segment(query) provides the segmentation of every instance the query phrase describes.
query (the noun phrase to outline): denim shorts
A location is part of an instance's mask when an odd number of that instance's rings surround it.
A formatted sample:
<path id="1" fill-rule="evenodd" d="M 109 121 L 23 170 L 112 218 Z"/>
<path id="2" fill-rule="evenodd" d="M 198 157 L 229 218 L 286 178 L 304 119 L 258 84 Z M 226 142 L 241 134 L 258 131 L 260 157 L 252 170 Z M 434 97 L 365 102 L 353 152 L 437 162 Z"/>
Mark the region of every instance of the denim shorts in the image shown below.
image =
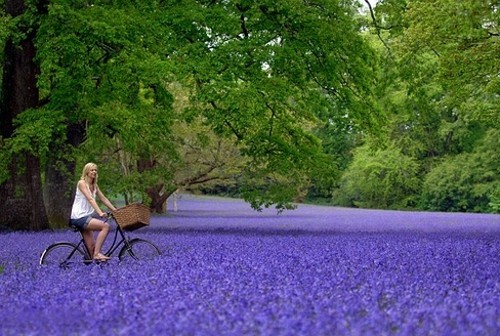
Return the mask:
<path id="1" fill-rule="evenodd" d="M 70 226 L 74 227 L 82 231 L 85 230 L 92 218 L 98 218 L 97 214 L 95 214 L 95 213 L 88 216 L 83 217 L 75 219 L 70 219 Z"/>

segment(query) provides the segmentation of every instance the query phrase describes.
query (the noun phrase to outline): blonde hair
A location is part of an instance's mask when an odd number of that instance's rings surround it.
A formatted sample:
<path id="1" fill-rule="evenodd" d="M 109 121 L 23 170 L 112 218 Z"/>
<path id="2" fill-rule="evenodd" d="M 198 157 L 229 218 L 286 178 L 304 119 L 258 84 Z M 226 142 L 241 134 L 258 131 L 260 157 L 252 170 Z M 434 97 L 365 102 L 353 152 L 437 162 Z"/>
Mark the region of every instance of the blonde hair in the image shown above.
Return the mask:
<path id="1" fill-rule="evenodd" d="M 97 169 L 97 165 L 95 163 L 89 162 L 84 166 L 80 180 L 85 180 L 86 177 L 89 171 L 95 168 L 96 169 Z M 96 176 L 94 180 L 92 181 L 91 186 L 95 187 L 97 184 L 98 175 L 96 173 Z"/>

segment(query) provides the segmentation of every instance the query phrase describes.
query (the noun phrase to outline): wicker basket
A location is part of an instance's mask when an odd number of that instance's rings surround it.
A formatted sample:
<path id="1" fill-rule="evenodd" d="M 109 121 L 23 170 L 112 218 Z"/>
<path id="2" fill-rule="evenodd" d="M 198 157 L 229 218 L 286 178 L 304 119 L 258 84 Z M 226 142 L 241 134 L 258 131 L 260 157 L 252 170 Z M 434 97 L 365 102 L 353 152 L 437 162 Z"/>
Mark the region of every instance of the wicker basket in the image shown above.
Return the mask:
<path id="1" fill-rule="evenodd" d="M 138 229 L 145 226 L 149 226 L 150 216 L 150 209 L 143 204 L 139 203 L 134 203 L 116 210 L 113 214 L 118 225 L 124 230 L 130 231 Z"/>

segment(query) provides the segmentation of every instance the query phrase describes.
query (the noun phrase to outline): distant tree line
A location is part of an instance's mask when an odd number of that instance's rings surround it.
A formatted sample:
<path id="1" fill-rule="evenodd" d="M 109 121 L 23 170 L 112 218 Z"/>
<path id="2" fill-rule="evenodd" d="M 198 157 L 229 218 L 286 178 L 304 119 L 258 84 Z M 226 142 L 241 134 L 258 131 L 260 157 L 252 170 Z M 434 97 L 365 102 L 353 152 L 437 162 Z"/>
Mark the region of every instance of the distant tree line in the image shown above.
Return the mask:
<path id="1" fill-rule="evenodd" d="M 352 158 L 333 192 L 333 199 L 336 204 L 380 208 L 403 208 L 445 211 L 500 212 L 500 62 L 500 29 L 500 2 L 493 0 L 478 1 L 474 0 L 381 0 L 368 16 L 367 25 L 378 46 L 380 61 L 380 74 L 376 89 L 377 102 L 387 117 L 382 144 L 368 136 L 351 148 Z"/>
<path id="2" fill-rule="evenodd" d="M 336 174 L 312 180 L 306 194 L 301 197 L 313 202 L 323 202 L 345 206 L 399 209 L 418 209 L 444 211 L 499 212 L 500 204 L 500 112 L 500 45 L 499 16 L 500 10 L 498 1 L 452 1 L 381 0 L 375 8 L 369 7 L 360 18 L 360 33 L 377 52 L 377 78 L 372 87 L 375 104 L 383 114 L 384 123 L 376 132 L 366 133 L 346 114 L 337 114 L 314 129 L 314 134 L 321 139 L 324 152 L 330 154 L 338 169 Z M 219 192 L 225 189 L 218 185 Z M 237 192 L 233 187 L 230 192 Z"/>

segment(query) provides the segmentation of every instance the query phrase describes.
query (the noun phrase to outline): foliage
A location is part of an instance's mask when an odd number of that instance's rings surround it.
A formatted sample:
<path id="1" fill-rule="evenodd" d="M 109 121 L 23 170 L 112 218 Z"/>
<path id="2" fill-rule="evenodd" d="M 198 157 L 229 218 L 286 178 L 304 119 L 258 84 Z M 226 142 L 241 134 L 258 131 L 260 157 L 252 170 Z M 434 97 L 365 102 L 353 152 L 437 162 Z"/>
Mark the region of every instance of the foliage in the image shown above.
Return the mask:
<path id="1" fill-rule="evenodd" d="M 355 122 L 375 129 L 375 111 L 371 102 L 370 84 L 373 80 L 373 52 L 359 35 L 355 22 L 346 14 L 354 10 L 339 2 L 333 1 L 323 1 L 317 6 L 296 2 L 279 3 L 264 1 L 259 3 L 246 2 L 233 6 L 207 6 L 212 15 L 207 15 L 200 25 L 207 27 L 203 35 L 209 48 L 199 44 L 195 46 L 206 50 L 194 53 L 206 55 L 202 60 L 190 56 L 186 61 L 197 84 L 192 108 L 200 111 L 217 134 L 231 134 L 236 137 L 243 154 L 249 157 L 251 161 L 243 172 L 243 195 L 258 208 L 262 205 L 266 206 L 275 201 L 280 204 L 309 183 L 312 174 L 318 176 L 324 168 L 321 145 L 310 132 L 320 120 L 325 121 L 339 114 L 346 114 Z"/>
<path id="2" fill-rule="evenodd" d="M 15 137 L 5 140 L 10 149 L 11 153 L 16 154 L 24 152 L 30 152 L 41 157 L 46 157 L 51 150 L 51 145 L 54 144 L 52 138 L 53 134 L 63 132 L 65 119 L 62 114 L 56 113 L 43 109 L 32 109 L 24 111 L 17 119 L 16 122 Z"/>
<path id="3" fill-rule="evenodd" d="M 498 192 L 496 192 L 496 193 L 490 196 L 490 203 L 488 204 L 491 210 L 491 212 L 496 213 L 500 213 L 500 197 Z"/>
<path id="4" fill-rule="evenodd" d="M 79 1 L 51 0 L 46 14 L 36 17 L 32 9 L 14 20 L 0 11 L 0 48 L 11 37 L 16 43 L 26 35 L 26 26 L 41 24 L 36 39 L 41 108 L 26 111 L 17 118 L 14 138 L 0 140 L 0 181 L 7 180 L 6 169 L 13 155 L 25 150 L 38 155 L 43 165 L 58 165 L 63 159 L 100 163 L 102 182 L 111 193 L 126 195 L 127 200 L 160 200 L 178 188 L 204 184 L 204 188 L 232 184 L 257 209 L 274 205 L 283 210 L 306 197 L 330 197 L 337 186 L 336 201 L 347 205 L 403 208 L 417 206 L 441 210 L 492 211 L 499 206 L 495 188 L 481 181 L 495 169 L 495 162 L 479 156 L 484 147 L 499 124 L 499 10 L 497 1 L 455 0 L 379 0 L 374 13 L 359 18 L 357 1 L 323 0 L 313 2 L 239 1 Z M 464 182 L 463 191 L 451 192 L 451 178 L 444 176 L 447 168 Z M 477 167 L 467 175 L 468 166 L 452 161 L 456 158 L 471 163 L 484 162 L 484 172 Z M 81 128 L 83 142 L 72 148 L 72 126 Z M 418 203 L 420 188 L 417 177 L 427 180 L 422 202 Z M 387 149 L 368 150 L 367 141 Z"/>
<path id="5" fill-rule="evenodd" d="M 0 50 L 4 51 L 5 44 L 11 31 L 12 19 L 8 16 L 5 13 L 3 9 L 3 5 L 0 1 Z M 3 69 L 3 52 L 0 52 L 0 70 Z M 1 85 L 2 78 L 0 75 L 0 83 Z"/>
<path id="6" fill-rule="evenodd" d="M 353 160 L 342 176 L 339 189 L 335 191 L 333 200 L 337 204 L 373 208 L 405 208 L 414 206 L 420 189 L 420 184 L 418 176 L 420 166 L 416 160 L 401 153 L 400 149 L 393 147 L 373 150 L 367 145 L 356 149 Z"/>
<path id="7" fill-rule="evenodd" d="M 408 11 L 403 15 L 408 25 L 404 35 L 404 47 L 407 55 L 429 53 L 436 54 L 439 60 L 438 73 L 438 79 L 446 89 L 447 94 L 446 101 L 447 106 L 457 108 L 464 118 L 477 120 L 492 126 L 498 127 L 500 120 L 498 112 L 498 104 L 500 89 L 497 76 L 500 71 L 498 59 L 499 33 L 499 19 L 498 2 L 493 0 L 483 1 L 468 0 L 457 2 L 452 0 L 438 1 L 424 1 L 417 0 L 409 2 Z"/>
<path id="8" fill-rule="evenodd" d="M 3 67 L 4 55 L 3 51 L 5 47 L 6 42 L 10 33 L 11 33 L 10 26 L 12 23 L 12 19 L 5 14 L 3 6 L 3 1 L 0 1 L 0 73 L 3 73 Z M 8 170 L 8 166 L 11 159 L 12 155 L 6 148 L 5 140 L 0 136 L 0 184 L 7 180 L 9 177 Z M 3 76 L 0 76 L 0 88 L 2 87 Z M 2 96 L 2 92 L 0 89 L 0 94 Z M 2 98 L 0 95 L 0 102 Z"/>
<path id="9" fill-rule="evenodd" d="M 234 185 L 237 179 L 241 174 L 248 162 L 248 159 L 241 155 L 239 148 L 235 143 L 235 139 L 230 137 L 220 137 L 216 135 L 210 127 L 203 122 L 202 118 L 197 118 L 188 122 L 177 120 L 173 126 L 173 133 L 179 154 L 182 153 L 182 161 L 172 170 L 175 171 L 174 184 L 180 188 L 197 188 L 197 186 L 202 185 L 206 188 L 221 184 Z"/>
<path id="10" fill-rule="evenodd" d="M 206 178 L 210 180 L 236 174 L 242 184 L 243 195 L 257 208 L 275 203 L 282 207 L 310 184 L 311 179 L 319 181 L 335 172 L 331 158 L 324 155 L 321 143 L 313 132 L 317 125 L 345 115 L 354 126 L 375 131 L 378 119 L 371 91 L 377 57 L 359 33 L 359 27 L 353 18 L 356 8 L 355 1 L 320 1 L 316 3 L 261 1 L 257 3 L 244 1 L 212 2 L 177 1 L 136 3 L 129 1 L 73 1 L 54 0 L 49 2 L 48 14 L 35 18 L 23 18 L 41 22 L 36 40 L 37 56 L 41 71 L 38 81 L 43 109 L 28 112 L 18 119 L 13 148 L 29 148 L 44 158 L 48 149 L 64 148 L 55 153 L 55 157 L 77 157 L 80 164 L 90 160 L 100 163 L 103 181 L 115 193 L 122 193 L 131 199 L 139 192 L 144 200 L 153 197 L 154 189 L 164 194 L 175 190 L 176 185 L 203 181 L 200 159 L 194 166 L 191 151 L 196 146 L 199 158 L 206 158 L 223 144 L 228 151 L 219 151 L 212 161 L 218 165 Z M 75 152 L 64 146 L 71 135 L 63 125 L 78 125 L 84 129 L 85 141 Z M 192 136 L 185 132 L 192 148 L 186 148 L 187 139 L 176 136 L 174 127 L 183 123 L 192 129 Z M 185 93 L 189 101 L 176 109 L 175 103 Z M 210 139 L 201 147 L 199 139 Z"/>
<path id="11" fill-rule="evenodd" d="M 165 88 L 172 73 L 171 62 L 158 55 L 164 51 L 157 46 L 165 32 L 159 25 L 155 4 L 143 4 L 137 7 L 125 0 L 119 5 L 106 2 L 96 2 L 91 5 L 81 2 L 51 1 L 48 15 L 43 21 L 38 38 L 38 56 L 42 70 L 39 82 L 42 95 L 47 99 L 47 109 L 64 111 L 69 123 L 84 124 L 86 140 L 73 155 L 77 155 L 80 162 L 94 161 L 100 165 L 104 183 L 111 192 L 124 194 L 130 202 L 138 192 L 147 200 L 146 188 L 171 178 L 172 172 L 166 171 L 165 167 L 155 165 L 139 171 L 140 162 L 156 162 L 159 156 L 176 157 L 170 133 L 173 97 Z M 54 138 L 65 138 L 65 134 L 59 133 Z"/>
<path id="12" fill-rule="evenodd" d="M 499 118 L 499 94 L 497 80 L 499 70 L 498 53 L 498 4 L 494 1 L 460 1 L 383 0 L 378 2 L 371 26 L 372 30 L 383 42 L 383 48 L 379 48 L 383 69 L 377 88 L 380 106 L 388 116 L 386 131 L 388 141 L 404 154 L 416 159 L 421 167 L 418 174 L 426 181 L 422 195 L 413 194 L 412 202 L 415 206 L 444 211 L 494 211 L 497 188 L 492 181 L 496 180 L 497 164 L 494 158 L 498 158 L 498 149 L 488 150 L 484 144 L 491 141 L 491 134 L 497 133 Z M 365 163 L 367 167 L 373 162 L 369 157 Z M 476 165 L 481 161 L 482 167 Z"/>
<path id="13" fill-rule="evenodd" d="M 319 159 L 317 162 L 317 174 L 311 177 L 311 185 L 307 194 L 307 199 L 331 199 L 333 190 L 338 186 L 339 179 L 341 174 L 348 166 L 352 160 L 354 148 L 363 143 L 366 132 L 349 117 L 347 110 L 345 114 L 337 114 L 331 116 L 314 130 L 314 134 L 321 140 L 322 151 L 326 154 L 323 157 L 323 162 Z M 370 133 L 379 136 L 381 132 L 378 130 Z"/>
<path id="14" fill-rule="evenodd" d="M 498 212 L 498 200 L 500 193 L 500 171 L 498 164 L 500 157 L 498 149 L 500 145 L 500 131 L 490 131 L 473 153 L 464 153 L 446 158 L 429 172 L 423 185 L 422 200 L 424 207 L 431 210 L 446 211 L 481 212 Z"/>

